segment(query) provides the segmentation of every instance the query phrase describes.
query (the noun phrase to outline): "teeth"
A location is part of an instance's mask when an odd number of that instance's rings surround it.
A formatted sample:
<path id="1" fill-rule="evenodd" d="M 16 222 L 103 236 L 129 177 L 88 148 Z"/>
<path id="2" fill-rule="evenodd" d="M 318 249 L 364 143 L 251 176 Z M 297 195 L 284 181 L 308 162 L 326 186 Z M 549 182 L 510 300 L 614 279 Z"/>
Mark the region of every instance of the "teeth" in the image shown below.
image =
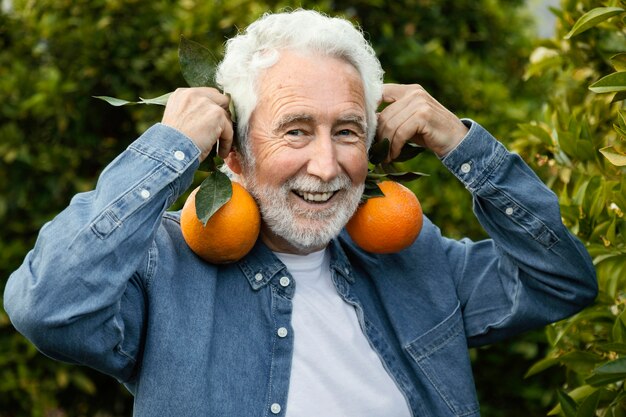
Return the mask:
<path id="1" fill-rule="evenodd" d="M 296 191 L 297 194 L 307 201 L 322 202 L 324 202 L 330 199 L 334 193 L 335 192 L 327 192 L 319 193 L 321 192 L 314 193 L 310 192 Z"/>

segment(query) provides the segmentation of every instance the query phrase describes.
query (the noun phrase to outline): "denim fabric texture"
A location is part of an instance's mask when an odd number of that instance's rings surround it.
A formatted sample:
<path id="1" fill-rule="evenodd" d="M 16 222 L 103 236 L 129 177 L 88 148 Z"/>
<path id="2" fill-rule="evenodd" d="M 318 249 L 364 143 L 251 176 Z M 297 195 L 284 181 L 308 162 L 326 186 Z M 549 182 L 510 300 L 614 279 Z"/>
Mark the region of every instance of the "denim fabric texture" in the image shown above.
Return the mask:
<path id="1" fill-rule="evenodd" d="M 4 306 L 14 326 L 47 355 L 58 360 L 90 366 L 123 382 L 135 396 L 134 416 L 285 416 L 294 336 L 290 323 L 293 297 L 297 283 L 273 253 L 259 240 L 251 253 L 237 263 L 216 266 L 202 261 L 184 244 L 179 225 L 179 213 L 165 211 L 190 186 L 200 153 L 190 140 L 177 131 L 159 123 L 148 130 L 104 170 L 94 191 L 76 195 L 65 210 L 43 227 L 36 244 L 20 268 L 11 275 L 4 293 Z M 583 245 L 562 226 L 557 198 L 516 155 L 510 153 L 477 123 L 465 119 L 470 131 L 460 145 L 441 160 L 473 195 L 475 214 L 492 239 L 478 242 L 447 240 L 427 218 L 417 242 L 402 252 L 385 255 L 368 254 L 353 244 L 345 231 L 329 245 L 332 278 L 337 291 L 345 301 L 355 307 L 364 334 L 405 397 L 414 417 L 479 416 L 479 410 L 467 347 L 486 344 L 572 315 L 595 299 L 597 287 L 593 265 Z M 279 285 L 282 276 L 291 278 L 288 286 Z"/>

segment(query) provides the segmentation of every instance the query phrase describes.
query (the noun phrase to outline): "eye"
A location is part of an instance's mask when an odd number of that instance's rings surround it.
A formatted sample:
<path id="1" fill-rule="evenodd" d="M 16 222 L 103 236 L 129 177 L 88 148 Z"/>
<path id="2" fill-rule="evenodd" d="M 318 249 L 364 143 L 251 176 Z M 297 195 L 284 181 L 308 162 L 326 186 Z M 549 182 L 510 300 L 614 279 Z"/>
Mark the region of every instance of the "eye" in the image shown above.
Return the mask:
<path id="1" fill-rule="evenodd" d="M 293 129 L 286 132 L 286 135 L 295 136 L 301 136 L 305 133 L 300 129 Z"/>
<path id="2" fill-rule="evenodd" d="M 357 134 L 353 131 L 349 129 L 343 129 L 337 132 L 338 137 L 339 136 L 348 136 L 355 135 Z"/>
<path id="3" fill-rule="evenodd" d="M 339 141 L 346 143 L 354 143 L 361 140 L 361 135 L 358 134 L 355 130 L 349 129 L 340 129 L 335 132 L 334 137 Z"/>

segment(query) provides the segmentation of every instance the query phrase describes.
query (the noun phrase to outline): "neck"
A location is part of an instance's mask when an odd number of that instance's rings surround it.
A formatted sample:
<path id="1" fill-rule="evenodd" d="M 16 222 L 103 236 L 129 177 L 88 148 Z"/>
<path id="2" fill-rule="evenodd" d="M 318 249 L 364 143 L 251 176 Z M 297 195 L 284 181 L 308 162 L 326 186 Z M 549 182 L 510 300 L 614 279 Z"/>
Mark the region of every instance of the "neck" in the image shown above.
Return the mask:
<path id="1" fill-rule="evenodd" d="M 312 247 L 304 247 L 296 245 L 279 236 L 272 232 L 264 222 L 261 227 L 261 231 L 260 233 L 262 241 L 267 245 L 269 249 L 275 252 L 299 255 L 307 255 L 311 253 L 319 251 L 325 248 L 328 244 Z"/>

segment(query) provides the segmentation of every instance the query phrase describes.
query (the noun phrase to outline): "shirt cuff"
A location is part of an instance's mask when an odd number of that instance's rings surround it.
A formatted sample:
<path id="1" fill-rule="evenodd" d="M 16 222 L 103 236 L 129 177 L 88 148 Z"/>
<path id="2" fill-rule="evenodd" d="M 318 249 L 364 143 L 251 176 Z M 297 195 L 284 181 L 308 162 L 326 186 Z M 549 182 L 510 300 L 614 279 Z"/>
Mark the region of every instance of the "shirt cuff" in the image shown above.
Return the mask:
<path id="1" fill-rule="evenodd" d="M 462 119 L 463 123 L 469 127 L 469 131 L 460 143 L 442 159 L 442 163 L 462 182 L 467 189 L 473 192 L 479 188 L 493 170 L 493 169 L 499 165 L 508 152 L 504 146 L 480 125 L 474 121 L 469 119 Z"/>
<path id="2" fill-rule="evenodd" d="M 157 123 L 144 132 L 141 137 L 129 146 L 129 148 L 145 155 L 167 166 L 175 172 L 181 174 L 186 171 L 193 165 L 196 169 L 199 161 L 200 150 L 191 139 L 177 130 L 161 123 Z"/>

